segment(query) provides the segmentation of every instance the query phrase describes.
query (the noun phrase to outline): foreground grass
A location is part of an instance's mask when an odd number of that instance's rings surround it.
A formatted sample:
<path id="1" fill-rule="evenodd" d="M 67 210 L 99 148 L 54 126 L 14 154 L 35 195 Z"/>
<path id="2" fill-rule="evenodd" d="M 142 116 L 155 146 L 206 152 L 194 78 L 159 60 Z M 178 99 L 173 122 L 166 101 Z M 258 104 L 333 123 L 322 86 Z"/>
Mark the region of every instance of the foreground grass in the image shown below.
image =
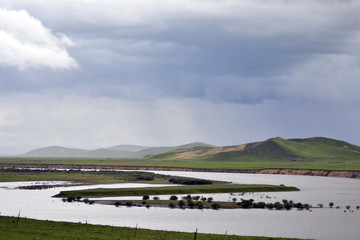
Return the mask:
<path id="1" fill-rule="evenodd" d="M 166 195 L 187 194 L 224 193 L 247 192 L 262 192 L 285 191 L 299 191 L 299 189 L 295 187 L 291 187 L 270 185 L 266 185 L 234 184 L 214 184 L 210 185 L 199 185 L 177 186 L 164 187 L 144 188 L 130 188 L 108 189 L 93 189 L 73 191 L 63 191 L 54 197 L 76 197 L 80 196 L 84 198 L 85 197 L 103 197 L 126 196 L 133 196 L 156 195 Z"/>
<path id="2" fill-rule="evenodd" d="M 46 240 L 50 239 L 55 240 L 62 240 L 66 239 L 73 240 L 103 240 L 115 239 L 122 240 L 165 240 L 185 240 L 194 239 L 194 233 L 164 231 L 118 227 L 105 226 L 85 224 L 61 222 L 43 221 L 20 218 L 17 225 L 17 219 L 13 217 L 0 217 L 0 224 L 1 240 L 11 240 L 15 239 L 28 240 Z M 226 240 L 273 240 L 277 239 L 290 240 L 290 238 L 251 237 L 245 236 L 226 236 Z M 224 240 L 224 235 L 207 234 L 197 233 L 197 240 Z"/>

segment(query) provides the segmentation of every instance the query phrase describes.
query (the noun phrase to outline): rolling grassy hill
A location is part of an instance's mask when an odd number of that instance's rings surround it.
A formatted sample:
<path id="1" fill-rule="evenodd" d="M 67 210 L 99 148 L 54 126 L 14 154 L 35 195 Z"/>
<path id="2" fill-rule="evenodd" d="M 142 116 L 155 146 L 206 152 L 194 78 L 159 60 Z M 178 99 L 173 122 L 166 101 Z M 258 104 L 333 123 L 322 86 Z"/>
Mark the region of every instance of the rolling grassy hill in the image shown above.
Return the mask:
<path id="1" fill-rule="evenodd" d="M 235 146 L 223 147 L 196 147 L 188 149 L 180 149 L 150 157 L 151 159 L 158 160 L 178 160 L 193 159 L 220 162 L 267 162 L 271 161 L 282 162 L 313 162 L 322 161 L 338 163 L 349 161 L 360 161 L 360 147 L 346 142 L 322 137 L 318 137 L 303 139 L 285 139 L 279 137 L 275 138 L 272 138 L 262 142 L 258 142 Z"/>
<path id="2" fill-rule="evenodd" d="M 61 151 L 59 155 L 64 154 L 59 158 L 51 158 L 44 156 L 42 158 L 34 157 L 28 155 L 15 157 L 0 157 L 0 164 L 35 164 L 88 165 L 124 166 L 143 167 L 162 167 L 204 169 L 267 169 L 271 168 L 292 169 L 342 170 L 355 170 L 360 171 L 360 147 L 343 141 L 321 137 L 317 137 L 302 139 L 285 139 L 278 137 L 263 141 L 233 146 L 216 147 L 202 143 L 196 143 L 174 147 L 146 148 L 135 152 L 138 156 L 130 158 L 125 158 L 121 156 L 117 156 L 117 153 L 128 150 L 100 149 L 85 154 L 80 151 L 79 155 L 86 155 L 82 157 L 73 158 L 69 157 Z M 109 150 L 114 154 L 103 154 Z M 50 151 L 52 155 L 55 152 Z"/>

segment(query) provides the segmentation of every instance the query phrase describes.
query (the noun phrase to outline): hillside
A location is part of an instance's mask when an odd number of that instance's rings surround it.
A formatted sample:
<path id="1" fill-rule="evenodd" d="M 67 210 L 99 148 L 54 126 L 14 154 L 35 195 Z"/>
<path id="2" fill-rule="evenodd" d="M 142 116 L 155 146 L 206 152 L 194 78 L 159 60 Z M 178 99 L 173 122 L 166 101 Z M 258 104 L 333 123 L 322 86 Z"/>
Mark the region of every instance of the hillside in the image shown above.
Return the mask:
<path id="1" fill-rule="evenodd" d="M 101 148 L 93 150 L 89 150 L 70 148 L 58 146 L 54 146 L 41 148 L 30 151 L 24 154 L 20 155 L 20 157 L 34 157 L 57 158 L 142 158 L 146 156 L 161 154 L 169 151 L 181 149 L 186 149 L 195 147 L 200 146 L 213 146 L 208 144 L 199 142 L 189 144 L 169 147 L 149 147 L 133 145 L 119 145 L 107 148 Z"/>
<path id="2" fill-rule="evenodd" d="M 88 151 L 83 149 L 79 149 L 63 147 L 59 146 L 53 146 L 49 147 L 41 148 L 33 150 L 21 155 L 23 157 L 67 157 L 80 156 L 87 153 Z"/>
<path id="3" fill-rule="evenodd" d="M 318 137 L 303 139 L 285 139 L 278 137 L 264 141 L 235 146 L 221 147 L 197 147 L 186 149 L 180 149 L 161 154 L 151 157 L 151 159 L 161 160 L 192 159 L 221 162 L 235 162 L 239 161 L 246 162 L 264 162 L 268 161 L 299 162 L 306 162 L 325 161 L 339 163 L 346 161 L 360 160 L 360 147 L 346 142 L 328 138 Z"/>

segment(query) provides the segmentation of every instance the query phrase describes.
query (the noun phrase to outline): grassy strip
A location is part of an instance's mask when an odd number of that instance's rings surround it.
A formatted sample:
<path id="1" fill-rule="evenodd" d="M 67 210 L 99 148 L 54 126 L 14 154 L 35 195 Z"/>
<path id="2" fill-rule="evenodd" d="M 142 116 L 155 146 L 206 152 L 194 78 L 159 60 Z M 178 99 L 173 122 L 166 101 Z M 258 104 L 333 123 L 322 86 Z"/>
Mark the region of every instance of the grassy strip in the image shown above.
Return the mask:
<path id="1" fill-rule="evenodd" d="M 285 191 L 299 191 L 299 189 L 295 187 L 291 187 L 270 185 L 261 185 L 239 184 L 215 184 L 211 185 L 201 185 L 179 186 L 164 187 L 146 188 L 132 188 L 110 189 L 93 189 L 74 191 L 63 191 L 54 197 L 76 197 L 80 196 L 84 198 L 85 197 L 102 197 L 125 196 L 133 196 L 156 195 L 188 194 L 215 193 L 250 192 L 262 192 Z"/>
<path id="2" fill-rule="evenodd" d="M 168 176 L 146 172 L 110 171 L 86 171 L 73 170 L 69 171 L 47 170 L 32 170 L 10 169 L 0 169 L 0 182 L 25 181 L 71 181 L 76 182 L 97 184 L 106 183 L 120 183 L 127 182 L 150 183 L 169 183 L 170 176 Z"/>
<path id="3" fill-rule="evenodd" d="M 338 161 L 333 160 L 309 162 L 291 162 L 270 160 L 266 161 L 257 160 L 251 161 L 228 161 L 224 160 L 218 161 L 213 161 L 205 159 L 187 159 L 167 160 L 151 159 L 153 160 L 143 159 L 75 159 L 57 158 L 53 159 L 47 158 L 0 158 L 0 164 L 34 164 L 38 165 L 45 164 L 50 165 L 54 164 L 69 165 L 94 165 L 101 166 L 105 165 L 114 166 L 137 166 L 160 167 L 194 168 L 217 169 L 260 169 L 273 168 L 296 169 L 307 169 L 330 170 L 360 170 L 360 161 L 354 160 L 350 161 L 346 160 Z"/>
<path id="4" fill-rule="evenodd" d="M 179 201 L 181 200 L 176 201 L 168 200 L 145 200 L 147 201 L 139 200 L 128 200 L 124 201 L 104 200 L 95 201 L 95 203 L 97 203 L 109 205 L 116 205 L 117 202 L 119 207 L 120 205 L 126 206 L 129 202 L 133 204 L 133 206 L 164 207 L 169 207 L 170 204 L 174 204 L 175 208 L 179 208 Z M 229 209 L 242 208 L 237 202 L 233 202 L 213 201 L 210 202 L 206 201 L 192 201 L 193 205 L 194 204 L 192 208 L 197 209 L 199 208 L 199 204 L 201 204 L 201 209 L 209 209 L 213 208 L 212 204 L 216 203 L 220 205 L 218 208 L 225 209 Z M 185 205 L 181 208 L 191 208 L 189 207 L 189 203 L 187 200 L 183 200 L 184 204 Z"/>
<path id="5" fill-rule="evenodd" d="M 260 202 L 256 202 L 252 199 L 241 199 L 238 202 L 236 198 L 232 200 L 234 202 L 215 201 L 211 198 L 205 198 L 201 200 L 197 200 L 189 195 L 187 195 L 191 198 L 184 198 L 180 200 L 129 200 L 125 201 L 107 200 L 96 200 L 92 202 L 95 203 L 109 205 L 115 205 L 116 207 L 123 206 L 131 207 L 133 206 L 150 208 L 151 207 L 164 207 L 186 209 L 184 208 L 195 209 L 234 209 L 238 208 L 247 209 L 260 209 L 291 210 L 292 208 L 300 210 L 308 210 L 313 207 L 307 203 L 294 202 L 291 200 L 283 200 L 282 203 L 278 202 L 270 203 Z"/>
<path id="6" fill-rule="evenodd" d="M 61 240 L 65 239 L 72 240 L 91 240 L 95 239 L 100 240 L 116 239 L 121 240 L 146 240 L 150 239 L 155 240 L 183 240 L 194 239 L 194 233 L 190 233 L 166 231 L 152 230 L 121 227 L 116 227 L 96 225 L 73 223 L 61 222 L 43 221 L 20 218 L 17 225 L 17 219 L 13 217 L 0 217 L 0 224 L 1 240 L 8 240 L 18 239 L 27 240 L 46 240 L 50 239 L 55 240 Z M 230 235 L 225 238 L 229 240 L 273 240 L 277 239 L 290 240 L 289 238 L 250 237 Z M 223 240 L 225 235 L 207 234 L 197 233 L 197 239 L 204 240 Z"/>

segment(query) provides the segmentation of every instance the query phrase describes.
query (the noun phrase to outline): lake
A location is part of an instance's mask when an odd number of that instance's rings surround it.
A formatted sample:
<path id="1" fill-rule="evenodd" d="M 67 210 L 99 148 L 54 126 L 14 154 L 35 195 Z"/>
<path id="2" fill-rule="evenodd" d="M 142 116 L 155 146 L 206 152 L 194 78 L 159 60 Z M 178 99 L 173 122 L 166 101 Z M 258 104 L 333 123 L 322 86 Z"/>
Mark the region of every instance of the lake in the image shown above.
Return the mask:
<path id="1" fill-rule="evenodd" d="M 228 209 L 216 210 L 180 209 L 132 207 L 120 207 L 101 205 L 87 205 L 83 203 L 64 203 L 59 199 L 50 197 L 64 190 L 81 189 L 89 188 L 89 186 L 62 187 L 42 190 L 20 190 L 15 188 L 23 183 L 0 183 L 0 215 L 17 216 L 20 209 L 22 217 L 45 220 L 66 221 L 117 226 L 124 226 L 154 229 L 194 232 L 197 227 L 198 232 L 211 233 L 245 235 L 279 237 L 289 237 L 336 240 L 341 239 L 359 239 L 360 231 L 358 225 L 360 221 L 360 210 L 356 210 L 356 206 L 360 205 L 360 180 L 356 179 L 306 176 L 247 174 L 232 173 L 166 172 L 162 171 L 157 173 L 225 181 L 230 181 L 234 183 L 261 184 L 281 184 L 298 187 L 301 192 L 258 193 L 239 195 L 234 196 L 229 194 L 204 194 L 200 196 L 213 196 L 215 200 L 230 200 L 234 197 L 247 199 L 252 197 L 255 201 L 274 202 L 285 199 L 297 202 L 308 203 L 316 207 L 319 202 L 323 204 L 324 208 L 312 208 L 312 211 L 300 210 L 281 211 L 258 209 Z M 105 187 L 137 187 L 152 186 L 148 184 L 112 184 Z M 339 209 L 327 207 L 329 202 L 333 202 Z M 346 205 L 351 205 L 351 211 L 344 212 Z M 104 184 L 92 187 L 104 187 Z"/>

